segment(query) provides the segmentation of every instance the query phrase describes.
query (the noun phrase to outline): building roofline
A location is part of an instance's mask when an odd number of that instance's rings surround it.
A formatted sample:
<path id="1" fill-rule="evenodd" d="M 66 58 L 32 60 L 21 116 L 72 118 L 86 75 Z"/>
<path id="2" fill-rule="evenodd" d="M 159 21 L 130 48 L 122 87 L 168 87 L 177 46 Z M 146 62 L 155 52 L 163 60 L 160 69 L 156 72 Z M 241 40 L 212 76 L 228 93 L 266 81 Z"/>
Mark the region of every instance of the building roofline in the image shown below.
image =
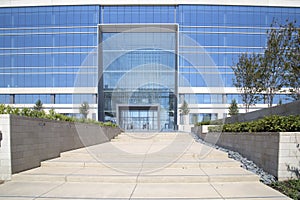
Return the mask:
<path id="1" fill-rule="evenodd" d="M 300 7 L 300 0 L 170 0 L 166 1 L 156 0 L 117 0 L 113 1 L 109 0 L 54 0 L 1 0 L 0 7 L 10 7 L 45 6 L 51 6 L 74 5 L 104 5 L 102 6 L 111 5 L 180 5 L 184 4 L 189 5 L 219 5 L 254 6 L 280 7 Z"/>

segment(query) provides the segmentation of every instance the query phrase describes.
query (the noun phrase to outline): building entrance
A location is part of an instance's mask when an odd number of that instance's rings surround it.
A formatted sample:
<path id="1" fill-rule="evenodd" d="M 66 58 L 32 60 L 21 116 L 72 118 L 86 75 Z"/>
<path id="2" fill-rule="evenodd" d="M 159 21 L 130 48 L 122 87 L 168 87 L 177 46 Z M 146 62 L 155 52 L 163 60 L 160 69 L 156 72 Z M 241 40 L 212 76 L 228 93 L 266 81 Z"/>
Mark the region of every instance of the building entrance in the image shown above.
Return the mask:
<path id="1" fill-rule="evenodd" d="M 139 106 L 141 107 L 133 106 L 120 106 L 119 109 L 119 125 L 124 129 L 130 131 L 157 131 L 159 128 L 159 123 L 158 106 Z"/>
<path id="2" fill-rule="evenodd" d="M 98 119 L 101 121 L 110 119 L 117 122 L 119 126 L 126 130 L 150 131 L 163 129 L 174 130 L 177 124 L 178 64 L 178 46 L 177 42 L 178 34 L 178 24 L 101 24 L 99 27 L 99 40 L 101 43 L 98 50 L 98 68 L 99 72 L 98 93 Z"/>

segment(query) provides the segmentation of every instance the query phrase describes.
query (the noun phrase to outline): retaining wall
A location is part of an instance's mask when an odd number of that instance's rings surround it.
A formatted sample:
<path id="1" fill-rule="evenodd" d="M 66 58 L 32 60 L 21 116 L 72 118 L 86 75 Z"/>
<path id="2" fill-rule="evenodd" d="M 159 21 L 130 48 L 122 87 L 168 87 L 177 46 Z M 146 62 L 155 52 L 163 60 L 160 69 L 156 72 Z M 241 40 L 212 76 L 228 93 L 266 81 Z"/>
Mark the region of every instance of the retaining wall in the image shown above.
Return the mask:
<path id="1" fill-rule="evenodd" d="M 251 160 L 266 171 L 278 178 L 278 180 L 286 180 L 290 178 L 300 178 L 300 132 L 280 132 L 278 133 L 200 133 L 198 134 L 201 138 L 210 143 L 216 144 L 225 148 L 238 152 L 245 157 Z M 197 133 L 197 129 L 194 129 L 196 133 Z"/>
<path id="2" fill-rule="evenodd" d="M 0 180 L 10 180 L 12 174 L 40 166 L 41 161 L 54 158 L 59 157 L 61 152 L 63 152 L 88 146 L 94 145 L 110 141 L 113 138 L 121 132 L 120 128 L 105 127 L 101 127 L 97 125 L 80 123 L 64 122 L 41 119 L 36 119 L 12 115 L 0 115 L 0 131 L 2 132 L 3 138 L 0 149 Z"/>
<path id="3" fill-rule="evenodd" d="M 279 105 L 274 107 L 266 108 L 251 112 L 247 113 L 239 114 L 225 119 L 225 123 L 229 123 L 242 122 L 251 121 L 259 119 L 265 117 L 265 116 L 274 115 L 288 116 L 289 115 L 299 115 L 300 113 L 300 100 L 281 105 Z"/>

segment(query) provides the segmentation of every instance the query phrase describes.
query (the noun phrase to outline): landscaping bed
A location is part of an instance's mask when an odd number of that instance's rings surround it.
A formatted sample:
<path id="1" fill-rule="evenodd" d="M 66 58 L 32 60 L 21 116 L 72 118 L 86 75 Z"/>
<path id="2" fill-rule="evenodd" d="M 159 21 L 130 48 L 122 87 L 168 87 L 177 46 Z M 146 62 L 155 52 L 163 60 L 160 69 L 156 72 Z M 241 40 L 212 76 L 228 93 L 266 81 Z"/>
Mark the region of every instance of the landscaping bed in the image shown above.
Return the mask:
<path id="1" fill-rule="evenodd" d="M 247 122 L 240 122 L 238 123 L 226 124 L 212 127 L 208 128 L 209 132 L 300 132 L 300 115 L 281 116 L 275 115 L 271 115 L 273 116 L 268 116 L 258 120 Z"/>
<path id="2" fill-rule="evenodd" d="M 48 114 L 43 110 L 38 110 L 27 108 L 20 109 L 18 108 L 14 108 L 7 105 L 1 104 L 0 105 L 0 114 L 10 114 L 20 116 L 29 117 L 33 118 L 46 119 L 58 121 L 75 122 L 94 124 L 100 125 L 98 126 L 118 127 L 118 125 L 110 122 L 101 122 L 91 119 L 87 119 L 83 118 L 79 119 L 74 117 L 67 116 L 59 113 L 56 113 L 54 109 L 49 110 Z"/>
<path id="3" fill-rule="evenodd" d="M 211 126 L 215 122 L 205 123 L 210 124 L 207 132 L 201 132 L 201 127 L 196 126 L 193 130 L 200 138 L 209 143 L 217 145 L 239 153 L 248 159 L 252 161 L 258 166 L 274 176 L 280 181 L 282 181 L 299 178 L 300 170 L 299 162 L 300 154 L 300 115 L 283 116 L 273 115 L 274 116 L 269 116 L 253 121 L 228 124 Z M 203 124 L 200 126 L 208 126 Z"/>
<path id="4" fill-rule="evenodd" d="M 270 186 L 275 189 L 284 194 L 295 200 L 300 200 L 300 180 L 298 179 L 296 180 L 291 180 L 276 182 L 271 184 Z"/>

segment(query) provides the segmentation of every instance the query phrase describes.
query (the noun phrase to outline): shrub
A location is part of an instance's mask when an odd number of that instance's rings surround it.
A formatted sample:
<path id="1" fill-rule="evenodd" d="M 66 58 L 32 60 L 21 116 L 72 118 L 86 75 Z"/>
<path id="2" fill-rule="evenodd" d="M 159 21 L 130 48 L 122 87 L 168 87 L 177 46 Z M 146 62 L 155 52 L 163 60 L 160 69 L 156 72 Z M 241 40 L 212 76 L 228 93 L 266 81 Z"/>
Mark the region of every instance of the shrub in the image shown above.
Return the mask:
<path id="1" fill-rule="evenodd" d="M 223 120 L 214 120 L 212 121 L 207 121 L 199 122 L 195 124 L 196 126 L 209 125 L 222 125 L 223 124 Z"/>
<path id="2" fill-rule="evenodd" d="M 204 122 L 200 122 L 196 123 L 196 126 L 209 125 L 210 125 L 210 121 L 202 121 Z"/>
<path id="3" fill-rule="evenodd" d="M 13 108 L 9 106 L 6 106 L 2 104 L 0 106 L 0 114 L 16 114 L 14 113 L 19 114 L 20 112 L 18 108 Z"/>
<path id="4" fill-rule="evenodd" d="M 6 107 L 6 106 L 2 104 L 0 104 L 0 114 L 7 114 L 5 113 Z"/>
<path id="5" fill-rule="evenodd" d="M 35 109 L 24 108 L 21 110 L 18 108 L 13 108 L 9 106 L 3 105 L 5 104 L 0 104 L 0 114 L 11 114 L 28 117 L 37 118 L 47 119 L 61 121 L 75 122 L 86 123 L 96 124 L 100 126 L 107 126 L 114 127 L 118 127 L 118 125 L 110 122 L 105 122 L 105 123 L 90 119 L 78 119 L 74 117 L 64 116 L 66 115 L 60 114 L 55 112 L 54 109 L 51 109 L 48 114 L 43 110 L 39 110 Z"/>
<path id="6" fill-rule="evenodd" d="M 221 132 L 222 130 L 222 125 L 216 125 L 218 126 L 214 126 L 208 127 L 208 132 Z"/>
<path id="7" fill-rule="evenodd" d="M 271 186 L 273 188 L 277 190 L 295 200 L 299 200 L 300 198 L 300 181 L 299 179 L 297 180 L 291 180 L 279 182 L 272 183 Z"/>
<path id="8" fill-rule="evenodd" d="M 27 108 L 23 108 L 20 113 L 21 116 L 30 116 L 31 110 L 32 109 Z"/>
<path id="9" fill-rule="evenodd" d="M 115 127 L 116 127 L 116 124 L 115 124 L 111 122 L 106 122 L 105 121 L 104 126 Z"/>
<path id="10" fill-rule="evenodd" d="M 300 131 L 300 117 L 299 115 L 295 116 L 282 116 L 275 115 L 271 116 L 268 116 L 258 120 L 249 122 L 245 122 L 229 124 L 225 124 L 223 127 L 222 131 L 225 132 L 296 132 Z"/>

